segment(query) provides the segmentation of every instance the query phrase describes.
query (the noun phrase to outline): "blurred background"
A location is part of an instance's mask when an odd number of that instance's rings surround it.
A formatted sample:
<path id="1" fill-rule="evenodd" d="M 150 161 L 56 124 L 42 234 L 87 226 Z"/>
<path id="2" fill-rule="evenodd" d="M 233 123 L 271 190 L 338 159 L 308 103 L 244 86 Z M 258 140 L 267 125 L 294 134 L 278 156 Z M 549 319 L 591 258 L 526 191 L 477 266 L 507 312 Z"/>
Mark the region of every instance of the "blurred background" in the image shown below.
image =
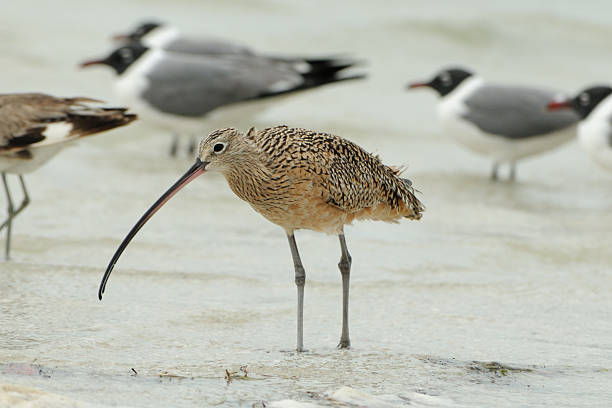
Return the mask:
<path id="1" fill-rule="evenodd" d="M 351 306 L 352 351 L 334 349 L 340 330 L 341 292 L 336 238 L 308 232 L 296 233 L 307 275 L 305 310 L 305 355 L 292 354 L 295 338 L 295 290 L 291 260 L 284 233 L 234 197 L 221 177 L 207 174 L 180 194 L 144 228 L 116 267 L 102 303 L 95 296 L 105 266 L 123 236 L 148 206 L 188 168 L 193 158 L 171 159 L 166 154 L 170 138 L 167 132 L 138 123 L 82 141 L 27 178 L 34 202 L 14 223 L 12 262 L 0 263 L 0 385 L 0 405 L 11 406 L 11 397 L 44 401 L 44 406 L 161 406 L 249 405 L 288 399 L 329 405 L 324 393 L 346 386 L 390 406 L 605 406 L 612 402 L 612 329 L 609 323 L 612 286 L 610 239 L 612 195 L 610 175 L 592 163 L 574 142 L 521 164 L 517 184 L 488 181 L 489 161 L 465 150 L 441 133 L 435 116 L 435 92 L 405 91 L 406 82 L 429 78 L 442 67 L 459 64 L 473 69 L 488 80 L 558 88 L 573 94 L 588 85 L 609 82 L 612 76 L 610 4 L 604 1 L 421 2 L 413 1 L 122 1 L 85 2 L 73 0 L 50 2 L 25 0 L 4 5 L 0 19 L 1 92 L 45 92 L 60 96 L 89 96 L 117 104 L 110 85 L 114 75 L 109 69 L 80 70 L 77 64 L 89 58 L 107 55 L 114 47 L 109 38 L 150 19 L 168 22 L 188 34 L 232 39 L 269 54 L 311 56 L 345 54 L 366 60 L 368 79 L 338 84 L 289 96 L 254 119 L 237 118 L 229 125 L 244 129 L 281 124 L 331 132 L 353 140 L 390 164 L 403 164 L 428 209 L 422 221 L 397 224 L 363 223 L 347 228 L 347 240 L 353 259 Z M 236 371 L 246 365 L 253 380 L 226 383 L 224 370 Z M 354 398 L 355 404 L 370 405 L 363 396 Z"/>

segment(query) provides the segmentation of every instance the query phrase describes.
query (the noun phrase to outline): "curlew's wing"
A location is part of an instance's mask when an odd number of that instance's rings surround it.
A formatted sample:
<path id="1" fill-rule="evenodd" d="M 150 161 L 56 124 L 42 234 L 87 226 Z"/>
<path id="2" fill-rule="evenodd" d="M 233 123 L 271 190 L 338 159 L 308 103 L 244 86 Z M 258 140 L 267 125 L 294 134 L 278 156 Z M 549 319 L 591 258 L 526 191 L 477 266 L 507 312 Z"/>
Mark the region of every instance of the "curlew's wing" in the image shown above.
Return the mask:
<path id="1" fill-rule="evenodd" d="M 74 138 L 96 133 L 129 123 L 135 119 L 135 115 L 125 113 L 126 109 L 120 108 L 96 108 L 88 106 L 86 102 L 101 102 L 93 99 L 80 97 L 72 98 L 57 98 L 49 95 L 33 93 L 29 94 L 6 94 L 0 95 L 0 153 L 17 153 L 25 150 L 32 146 L 41 146 L 65 141 Z"/>
<path id="2" fill-rule="evenodd" d="M 391 209 L 400 210 L 405 206 L 411 210 L 412 214 L 420 218 L 420 213 L 423 209 L 421 204 L 415 195 L 411 183 L 399 177 L 400 170 L 383 164 L 378 157 L 369 153 L 347 140 L 339 138 L 336 140 L 330 140 L 330 160 L 325 163 L 328 173 L 324 181 L 325 190 L 328 202 L 333 205 L 348 212 L 355 212 L 370 208 L 375 208 L 382 204 Z"/>
<path id="3" fill-rule="evenodd" d="M 323 200 L 333 206 L 350 213 L 385 206 L 390 211 L 412 218 L 420 218 L 423 207 L 415 195 L 411 183 L 399 176 L 400 169 L 384 165 L 377 156 L 372 155 L 350 141 L 334 135 L 284 127 L 276 127 L 260 131 L 260 143 L 264 151 L 273 151 L 273 146 L 285 146 L 291 163 L 284 163 L 300 172 L 307 172 L 320 190 Z"/>

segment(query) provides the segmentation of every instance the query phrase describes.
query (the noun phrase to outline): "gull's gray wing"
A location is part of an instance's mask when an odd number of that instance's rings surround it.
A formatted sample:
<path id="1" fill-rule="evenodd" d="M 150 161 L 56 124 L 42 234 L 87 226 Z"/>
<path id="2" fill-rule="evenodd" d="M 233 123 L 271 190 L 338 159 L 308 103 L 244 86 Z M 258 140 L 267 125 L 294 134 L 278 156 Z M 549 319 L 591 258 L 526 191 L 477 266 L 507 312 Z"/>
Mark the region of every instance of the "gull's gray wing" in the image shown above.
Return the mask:
<path id="1" fill-rule="evenodd" d="M 354 66 L 356 62 L 339 59 L 306 60 L 300 65 L 307 65 L 306 69 L 293 62 L 250 55 L 194 55 L 157 51 L 162 53 L 159 60 L 146 75 L 149 85 L 141 95 L 149 104 L 163 112 L 184 116 L 199 117 L 221 106 L 244 101 L 263 98 L 315 87 L 335 82 L 363 78 L 364 74 L 345 74 L 341 71 Z"/>
<path id="2" fill-rule="evenodd" d="M 225 55 L 229 54 L 240 55 L 254 55 L 253 51 L 248 47 L 243 45 L 220 39 L 213 38 L 201 39 L 181 36 L 167 43 L 164 47 L 167 51 L 192 54 L 215 55 Z"/>
<path id="3" fill-rule="evenodd" d="M 491 84 L 485 84 L 466 99 L 465 103 L 469 110 L 463 117 L 474 124 L 483 131 L 511 139 L 521 139 L 555 132 L 578 122 L 580 117 L 572 110 L 547 111 L 547 104 L 560 94 L 557 92 L 543 89 L 513 86 L 507 86 Z"/>
<path id="4" fill-rule="evenodd" d="M 303 81 L 301 76 L 283 66 L 271 63 L 267 60 L 248 56 L 198 56 L 183 54 L 167 53 L 148 75 L 149 85 L 142 95 L 147 102 L 161 111 L 172 114 L 196 117 L 201 116 L 220 106 L 247 100 L 276 91 L 284 91 L 299 87 Z"/>

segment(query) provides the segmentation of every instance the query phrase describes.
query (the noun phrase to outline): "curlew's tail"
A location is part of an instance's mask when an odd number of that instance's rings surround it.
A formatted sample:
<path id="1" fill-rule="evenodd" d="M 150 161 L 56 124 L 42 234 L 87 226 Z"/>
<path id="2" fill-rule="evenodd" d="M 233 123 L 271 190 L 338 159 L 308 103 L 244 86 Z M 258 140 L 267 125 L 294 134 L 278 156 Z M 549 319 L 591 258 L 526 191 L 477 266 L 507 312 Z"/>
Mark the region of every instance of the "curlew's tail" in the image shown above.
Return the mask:
<path id="1" fill-rule="evenodd" d="M 423 203 L 416 197 L 417 190 L 415 190 L 410 179 L 402 178 L 401 179 L 403 182 L 404 188 L 402 192 L 402 200 L 406 208 L 404 218 L 418 220 L 422 218 L 422 214 L 425 210 Z"/>

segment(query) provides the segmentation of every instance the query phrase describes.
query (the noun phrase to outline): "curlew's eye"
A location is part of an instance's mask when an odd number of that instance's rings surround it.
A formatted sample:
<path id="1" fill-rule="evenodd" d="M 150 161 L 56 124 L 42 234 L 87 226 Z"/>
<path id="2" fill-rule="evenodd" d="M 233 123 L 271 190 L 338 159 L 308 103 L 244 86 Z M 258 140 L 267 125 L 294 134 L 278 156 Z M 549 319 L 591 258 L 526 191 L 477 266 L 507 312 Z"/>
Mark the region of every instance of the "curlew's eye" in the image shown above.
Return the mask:
<path id="1" fill-rule="evenodd" d="M 579 97 L 579 101 L 581 105 L 586 106 L 590 103 L 590 95 L 587 93 L 581 93 Z"/>
<path id="2" fill-rule="evenodd" d="M 216 153 L 220 153 L 224 151 L 226 147 L 227 146 L 223 143 L 216 143 L 213 147 L 213 151 Z"/>

